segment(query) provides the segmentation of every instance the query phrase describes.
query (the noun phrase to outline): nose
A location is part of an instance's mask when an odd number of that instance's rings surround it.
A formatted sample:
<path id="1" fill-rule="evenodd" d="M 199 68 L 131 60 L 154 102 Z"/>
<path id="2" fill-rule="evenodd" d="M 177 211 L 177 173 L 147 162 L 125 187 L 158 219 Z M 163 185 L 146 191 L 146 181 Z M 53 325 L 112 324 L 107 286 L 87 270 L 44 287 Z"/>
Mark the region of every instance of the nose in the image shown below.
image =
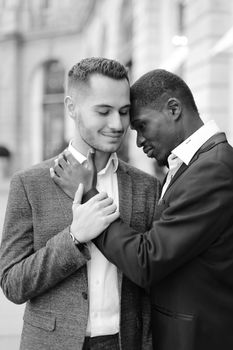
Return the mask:
<path id="1" fill-rule="evenodd" d="M 141 133 L 137 132 L 137 136 L 136 141 L 137 147 L 142 147 L 145 140 L 145 139 L 142 135 Z"/>
<path id="2" fill-rule="evenodd" d="M 114 131 L 121 132 L 124 130 L 124 129 L 121 116 L 120 115 L 117 111 L 116 113 L 113 113 L 109 119 L 109 128 Z"/>

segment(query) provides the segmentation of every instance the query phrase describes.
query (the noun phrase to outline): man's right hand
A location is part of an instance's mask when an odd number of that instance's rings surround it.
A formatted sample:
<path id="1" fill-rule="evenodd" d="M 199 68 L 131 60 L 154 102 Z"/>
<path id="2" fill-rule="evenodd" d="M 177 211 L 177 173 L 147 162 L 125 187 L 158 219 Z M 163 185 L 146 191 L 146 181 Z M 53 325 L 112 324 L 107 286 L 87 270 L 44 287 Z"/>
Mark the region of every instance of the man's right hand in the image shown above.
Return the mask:
<path id="1" fill-rule="evenodd" d="M 117 206 L 113 203 L 113 199 L 103 192 L 99 193 L 93 197 L 84 204 L 82 204 L 83 189 L 83 185 L 80 184 L 75 196 L 72 208 L 73 214 L 73 218 L 70 230 L 73 235 L 80 243 L 88 242 L 95 238 L 100 234 L 114 221 L 119 217 L 119 211 L 117 211 Z"/>
<path id="2" fill-rule="evenodd" d="M 87 167 L 84 166 L 77 161 L 70 152 L 66 149 L 56 160 L 53 168 L 50 168 L 50 174 L 55 183 L 71 198 L 73 199 L 80 183 L 84 184 L 84 193 L 86 193 L 91 189 L 96 187 L 97 177 L 97 170 L 95 164 L 95 154 L 94 150 L 89 150 L 87 158 Z"/>

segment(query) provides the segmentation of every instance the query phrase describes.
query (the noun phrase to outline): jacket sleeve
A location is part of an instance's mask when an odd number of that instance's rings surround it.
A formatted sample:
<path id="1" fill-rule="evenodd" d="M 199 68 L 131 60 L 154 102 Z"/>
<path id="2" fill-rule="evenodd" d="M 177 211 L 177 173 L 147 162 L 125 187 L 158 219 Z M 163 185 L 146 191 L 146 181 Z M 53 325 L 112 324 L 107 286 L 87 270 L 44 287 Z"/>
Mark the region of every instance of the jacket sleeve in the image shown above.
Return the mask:
<path id="1" fill-rule="evenodd" d="M 19 174 L 12 178 L 10 189 L 5 219 L 1 246 L 0 251 L 0 280 L 3 291 L 7 298 L 15 303 L 19 304 L 24 302 L 45 292 L 70 275 L 85 264 L 89 258 L 89 254 L 86 247 L 81 253 L 71 239 L 69 233 L 69 226 L 48 240 L 45 246 L 36 251 L 34 249 L 33 220 L 32 211 L 23 182 Z"/>
<path id="2" fill-rule="evenodd" d="M 218 238 L 224 239 L 224 235 L 233 224 L 233 177 L 232 170 L 224 163 L 207 160 L 187 169 L 168 190 L 160 219 L 154 221 L 151 229 L 146 232 L 137 232 L 125 224 L 119 219 L 110 225 L 94 242 L 107 258 L 115 264 L 134 282 L 143 287 L 149 287 L 202 253 L 215 243 Z"/>
<path id="3" fill-rule="evenodd" d="M 152 342 L 152 333 L 151 314 L 152 312 L 149 297 L 145 291 L 144 289 L 142 292 L 141 298 L 142 316 L 142 340 L 141 349 L 144 350 L 151 350 L 153 349 Z"/>

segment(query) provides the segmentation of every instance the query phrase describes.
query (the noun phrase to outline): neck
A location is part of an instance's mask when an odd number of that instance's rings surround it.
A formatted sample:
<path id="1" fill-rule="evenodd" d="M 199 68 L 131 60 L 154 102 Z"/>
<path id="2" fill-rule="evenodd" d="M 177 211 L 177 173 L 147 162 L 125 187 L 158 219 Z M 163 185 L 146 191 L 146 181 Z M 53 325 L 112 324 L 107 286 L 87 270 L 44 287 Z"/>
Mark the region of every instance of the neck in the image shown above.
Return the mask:
<path id="1" fill-rule="evenodd" d="M 97 172 L 101 171 L 106 165 L 109 159 L 110 155 L 110 153 L 107 153 L 96 150 L 95 153 L 95 162 L 97 170 Z"/>
<path id="2" fill-rule="evenodd" d="M 101 152 L 103 151 L 96 150 L 95 153 L 95 163 L 97 170 L 97 172 L 101 171 L 106 165 L 111 154 L 112 153 Z M 80 144 L 75 138 L 74 141 L 72 143 L 73 147 L 85 156 L 87 156 L 88 150 L 89 152 L 90 146 L 87 144 Z"/>
<path id="3" fill-rule="evenodd" d="M 192 117 L 188 119 L 187 120 L 187 124 L 185 130 L 186 130 L 185 135 L 185 139 L 186 139 L 195 132 L 201 127 L 202 127 L 204 123 L 203 122 L 199 116 L 195 116 L 195 117 L 196 118 Z"/>

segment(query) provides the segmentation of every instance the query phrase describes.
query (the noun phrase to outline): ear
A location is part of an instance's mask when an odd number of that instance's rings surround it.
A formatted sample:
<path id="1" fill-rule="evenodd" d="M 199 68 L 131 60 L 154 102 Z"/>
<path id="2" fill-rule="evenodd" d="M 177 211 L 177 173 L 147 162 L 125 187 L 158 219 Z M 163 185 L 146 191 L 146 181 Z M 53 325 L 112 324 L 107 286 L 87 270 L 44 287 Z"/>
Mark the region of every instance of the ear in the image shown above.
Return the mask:
<path id="1" fill-rule="evenodd" d="M 182 109 L 182 105 L 179 99 L 172 97 L 173 98 L 169 98 L 167 102 L 167 106 L 169 114 L 173 119 L 174 120 L 178 120 L 181 115 Z"/>
<path id="2" fill-rule="evenodd" d="M 73 100 L 70 96 L 66 96 L 64 100 L 64 103 L 68 112 L 69 116 L 73 119 L 75 119 L 75 105 Z"/>

